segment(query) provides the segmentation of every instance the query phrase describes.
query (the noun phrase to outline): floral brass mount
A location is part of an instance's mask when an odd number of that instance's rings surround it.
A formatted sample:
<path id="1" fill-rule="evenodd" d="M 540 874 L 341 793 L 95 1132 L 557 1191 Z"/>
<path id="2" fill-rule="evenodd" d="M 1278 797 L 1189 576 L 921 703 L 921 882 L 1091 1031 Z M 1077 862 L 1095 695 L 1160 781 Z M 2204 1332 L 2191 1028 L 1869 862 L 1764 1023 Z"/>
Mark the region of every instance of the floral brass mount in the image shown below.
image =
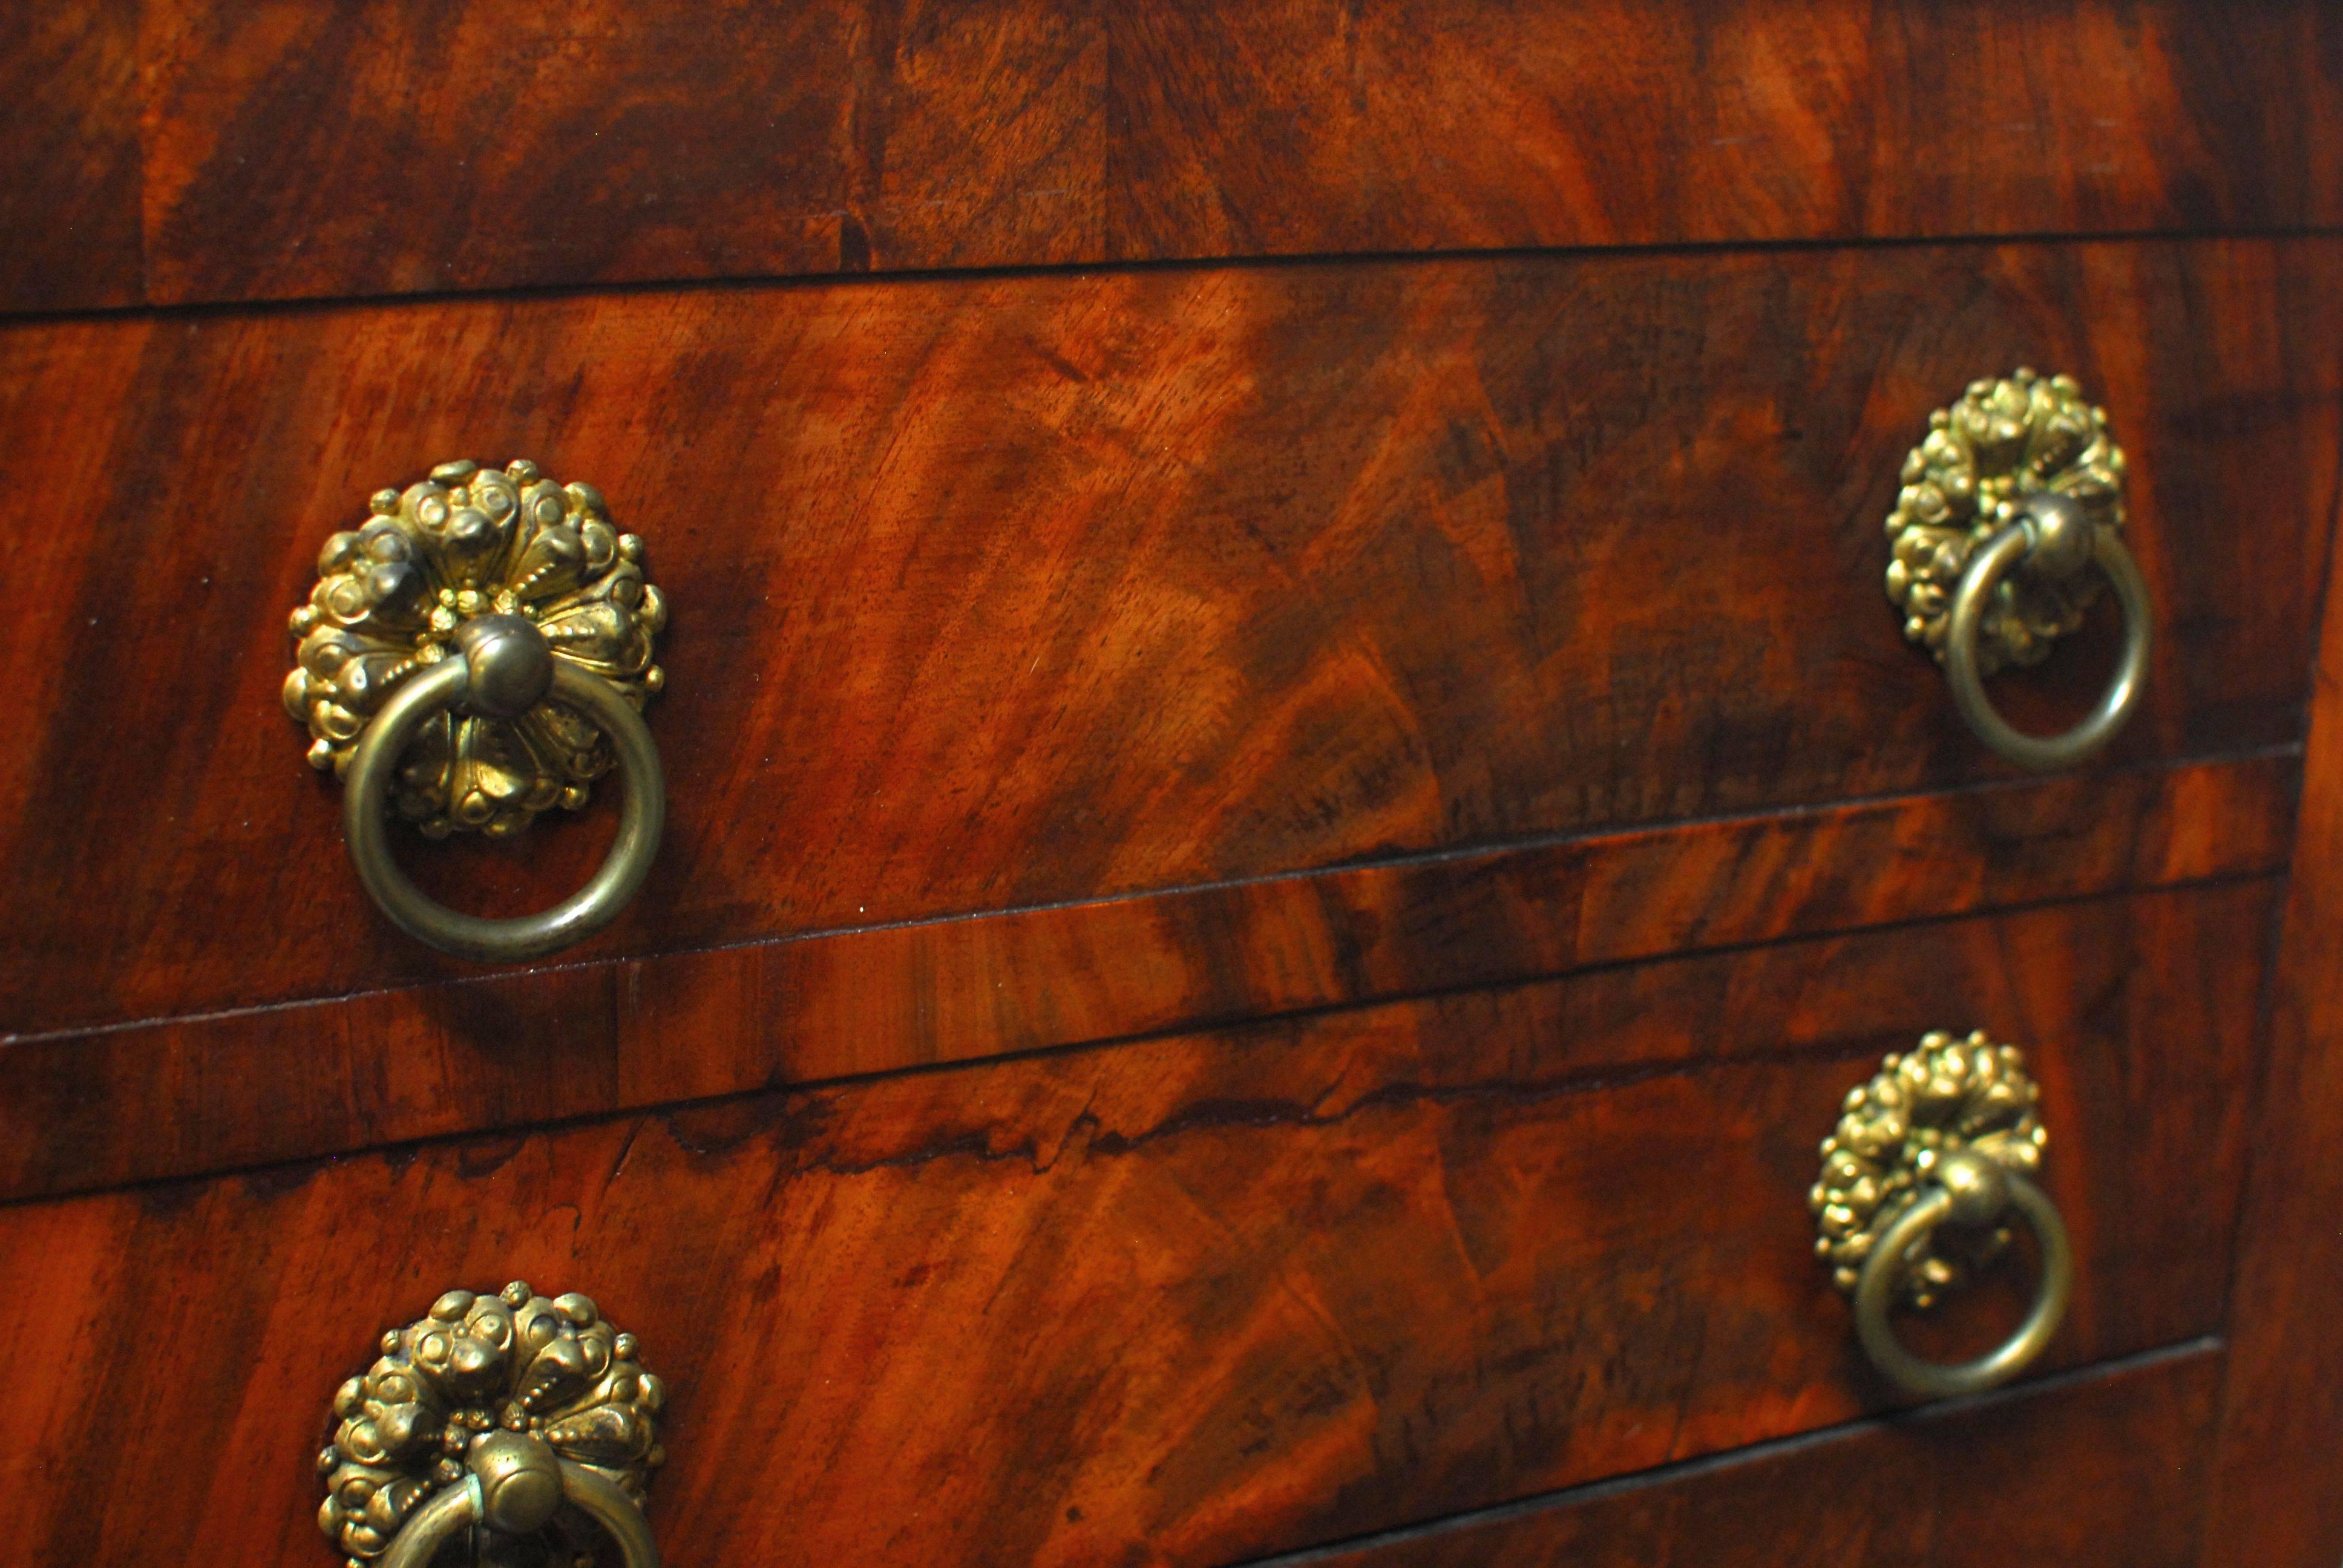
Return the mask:
<path id="1" fill-rule="evenodd" d="M 1876 1076 L 1847 1095 L 1837 1128 L 1822 1144 L 1823 1168 L 1809 1201 L 1818 1220 L 1817 1253 L 1832 1266 L 1834 1282 L 1851 1296 L 1862 1265 L 1885 1225 L 1915 1197 L 1942 1155 L 1966 1149 L 2029 1175 L 2038 1171 L 2046 1137 L 2036 1109 L 2038 1093 L 2016 1047 L 1995 1045 L 1982 1030 L 1962 1039 L 1939 1030 L 1924 1036 L 1915 1051 L 1888 1055 Z M 2004 1225 L 1973 1234 L 1963 1248 L 1933 1237 L 1908 1256 L 1896 1289 L 1900 1300 L 1914 1308 L 1928 1308 L 2008 1245 L 2011 1231 Z"/>
<path id="2" fill-rule="evenodd" d="M 538 628 L 553 657 L 612 683 L 636 709 L 664 683 L 653 643 L 667 620 L 665 599 L 644 576 L 642 540 L 612 528 L 601 493 L 583 482 L 558 486 L 525 459 L 496 471 L 469 461 L 446 462 L 404 490 L 384 489 L 372 496 L 368 521 L 329 538 L 319 558 L 317 585 L 289 619 L 299 654 L 282 692 L 287 711 L 311 733 L 310 765 L 345 775 L 367 724 L 405 681 L 458 652 L 458 629 L 482 616 L 518 616 Z M 591 781 L 610 769 L 613 755 L 600 729 L 574 709 L 545 695 L 513 718 L 444 711 L 429 719 L 397 760 L 392 806 L 429 837 L 472 829 L 500 837 L 524 829 L 541 810 L 584 806 Z"/>
<path id="3" fill-rule="evenodd" d="M 2087 404 L 2074 378 L 2020 368 L 2008 377 L 1975 380 L 1956 403 L 1930 414 L 1928 433 L 1905 461 L 1897 501 L 1885 525 L 1894 545 L 1885 579 L 1888 595 L 1906 613 L 1905 636 L 1944 659 L 1952 599 L 1975 548 L 2016 519 L 2026 497 L 2046 490 L 2075 500 L 2092 527 L 2119 530 L 2126 525 L 2124 455 L 2109 435 L 2104 410 Z M 1996 586 L 1980 628 L 1977 658 L 1982 673 L 2042 662 L 2057 638 L 2078 629 L 2101 588 L 2096 575 L 2077 571 L 2061 575 L 2014 572 Z"/>
<path id="4" fill-rule="evenodd" d="M 1944 668 L 1958 709 L 1977 737 L 2012 763 L 2040 772 L 2078 765 L 2112 740 L 2138 706 L 2149 662 L 2152 610 L 2145 580 L 2126 545 L 2125 457 L 2110 437 L 2104 410 L 2087 403 L 2074 379 L 2020 368 L 2007 377 L 1977 379 L 1953 406 L 1931 413 L 1927 433 L 1905 460 L 1897 500 L 1885 525 L 1892 545 L 1885 584 L 1909 640 L 1927 648 Z M 2103 575 L 2114 588 L 2125 618 L 2120 667 L 2090 715 L 2062 735 L 2036 736 L 2018 731 L 2003 719 L 1983 690 L 1984 678 L 2005 668 L 2041 663 L 2058 638 L 2081 628 Z"/>
<path id="5" fill-rule="evenodd" d="M 432 947 L 475 961 L 518 962 L 545 956 L 609 925 L 644 885 L 657 854 L 667 810 L 663 765 L 639 709 L 663 681 L 652 653 L 668 606 L 643 575 L 641 540 L 611 528 L 601 494 L 581 482 L 558 487 L 525 460 L 497 472 L 463 460 L 439 466 L 426 481 L 373 496 L 369 520 L 327 541 L 311 596 L 290 618 L 299 661 L 283 686 L 286 707 L 312 734 L 309 760 L 344 780 L 343 835 L 361 884 L 393 924 Z M 387 831 L 393 815 L 414 821 L 431 838 L 467 829 L 499 837 L 519 831 L 548 808 L 583 806 L 590 781 L 616 766 L 626 779 L 618 833 L 601 866 L 585 885 L 549 909 L 504 920 L 457 912 L 421 892 L 398 864 Z"/>
<path id="6" fill-rule="evenodd" d="M 2036 1110 L 2040 1094 L 2016 1047 L 1996 1043 L 1980 1030 L 1963 1037 L 1931 1031 L 1910 1052 L 1888 1054 L 1875 1077 L 1847 1094 L 1835 1129 L 1821 1144 L 1821 1173 L 1808 1198 L 1819 1230 L 1815 1248 L 1838 1289 L 1854 1298 L 1858 1332 L 1873 1362 L 1891 1379 L 1912 1392 L 1933 1395 L 1976 1392 L 2012 1377 L 2038 1355 L 2056 1329 L 2071 1289 L 2072 1262 L 2063 1221 L 2032 1179 L 2039 1171 L 2047 1137 Z M 1951 1366 L 1921 1361 L 1902 1348 L 1887 1321 L 1892 1305 L 1930 1309 L 1996 1261 L 2011 1244 L 2013 1215 L 2031 1225 L 2041 1254 L 2041 1278 L 2026 1322 L 1999 1349 L 1972 1362 Z"/>
<path id="7" fill-rule="evenodd" d="M 635 1339 L 605 1321 L 592 1299 L 574 1293 L 548 1298 L 518 1281 L 494 1293 L 447 1292 L 422 1319 L 382 1334 L 378 1360 L 343 1385 L 333 1401 L 334 1436 L 317 1461 L 328 1493 L 318 1513 L 319 1528 L 346 1557 L 346 1568 L 421 1568 L 458 1530 L 486 1525 L 488 1563 L 535 1540 L 523 1560 L 592 1568 L 596 1529 L 618 1538 L 630 1568 L 652 1568 L 658 1558 L 639 1513 L 652 1471 L 665 1461 L 657 1429 L 665 1387 L 639 1363 Z"/>

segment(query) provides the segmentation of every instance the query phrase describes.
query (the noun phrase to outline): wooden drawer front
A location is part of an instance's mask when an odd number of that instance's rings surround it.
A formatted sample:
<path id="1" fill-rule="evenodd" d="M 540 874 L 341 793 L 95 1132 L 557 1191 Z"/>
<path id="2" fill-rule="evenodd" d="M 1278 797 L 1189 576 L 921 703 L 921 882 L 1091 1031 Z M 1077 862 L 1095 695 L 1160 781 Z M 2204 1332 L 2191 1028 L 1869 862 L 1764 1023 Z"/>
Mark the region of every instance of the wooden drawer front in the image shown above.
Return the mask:
<path id="1" fill-rule="evenodd" d="M 2052 1367 L 2179 1344 L 2218 1326 L 2245 1136 L 2242 1108 L 2275 884 L 2260 879 L 1603 970 L 1564 981 L 729 1101 L 707 1107 L 0 1210 L 0 1331 L 16 1352 L 31 1439 L 0 1448 L 6 1563 L 318 1562 L 307 1467 L 332 1388 L 367 1357 L 374 1333 L 458 1282 L 586 1289 L 633 1331 L 678 1393 L 653 1517 L 672 1562 L 1205 1563 L 1327 1542 L 1844 1422 L 1892 1401 L 1863 1367 L 1846 1312 L 1810 1252 L 1815 1146 L 1847 1089 L 1926 1026 L 1979 1020 L 2031 1042 L 2053 1141 L 2045 1181 L 2073 1231 L 2080 1278 Z M 1944 1332 L 1977 1334 L 2005 1302 L 1973 1297 Z"/>
<path id="2" fill-rule="evenodd" d="M 2174 759 L 2298 742 L 2314 568 L 2343 440 L 2343 246 L 2319 240 L 1528 259 L 848 286 L 33 326 L 0 332 L 0 431 L 26 530 L 12 545 L 24 608 L 0 627 L 0 675 L 26 697 L 0 766 L 0 855 L 19 888 L 0 971 L 0 1028 L 42 1032 L 330 995 L 462 973 L 380 922 L 344 862 L 336 805 L 278 709 L 286 610 L 304 595 L 319 541 L 374 489 L 452 453 L 528 454 L 605 488 L 677 607 L 653 727 L 669 761 L 670 838 L 634 912 L 577 958 L 660 952 L 1227 879 L 1646 821 L 1941 787 L 2002 772 L 1955 716 L 1940 673 L 1901 638 L 1879 584 L 1897 467 L 1928 410 L 1980 371 L 2026 361 L 2071 367 L 2105 396 L 2133 459 L 2133 540 L 2158 606 L 2157 667 L 2119 759 Z M 489 912 L 540 906 L 585 879 L 614 813 L 544 827 L 525 846 L 417 846 L 409 860 L 436 890 Z M 2085 700 L 2104 672 L 2085 648 L 2009 688 L 2021 722 Z"/>
<path id="3" fill-rule="evenodd" d="M 2015 8 L 1988 0 L 1264 0 L 1212 7 L 1151 0 L 901 6 L 880 0 L 814 0 L 785 6 L 592 0 L 551 8 L 511 0 L 387 0 L 346 8 L 291 0 L 110 0 L 57 10 L 0 61 L 0 228 L 18 238 L 0 257 L 0 307 L 23 308 L 806 272 L 1366 251 L 2331 225 L 2343 216 L 2335 130 L 2343 117 L 2343 36 L 2323 0 L 2209 6 L 2188 0 L 2078 0 Z"/>
<path id="4" fill-rule="evenodd" d="M 1140 896 L 731 947 L 636 962 L 555 964 L 467 982 L 15 1040 L 0 1052 L 0 1198 L 51 1195 L 830 1080 L 1566 974 L 1604 965 L 2085 897 L 2268 874 L 2286 867 L 2301 773 L 2297 756 L 2287 748 L 2243 759 L 2115 771 L 1430 857 Z"/>
<path id="5" fill-rule="evenodd" d="M 2200 1343 L 2105 1373 L 1776 1445 L 1754 1453 L 1679 1467 L 1393 1538 L 1278 1559 L 1263 1568 L 1643 1568 L 1660 1563 L 1693 1563 L 1704 1568 L 2005 1568 L 2012 1563 L 2057 1563 L 2062 1568 L 2193 1568 L 2199 1561 L 2207 1441 L 2223 1365 L 2219 1351 Z"/>

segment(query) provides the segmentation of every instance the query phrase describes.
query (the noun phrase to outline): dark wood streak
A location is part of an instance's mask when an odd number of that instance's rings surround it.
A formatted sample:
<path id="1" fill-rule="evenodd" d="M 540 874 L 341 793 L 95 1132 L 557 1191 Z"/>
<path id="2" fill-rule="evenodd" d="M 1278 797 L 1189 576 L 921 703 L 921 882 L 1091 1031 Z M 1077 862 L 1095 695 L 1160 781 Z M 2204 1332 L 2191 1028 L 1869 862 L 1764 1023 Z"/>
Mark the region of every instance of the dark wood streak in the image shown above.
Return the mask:
<path id="1" fill-rule="evenodd" d="M 1861 1367 L 1845 1307 L 1813 1259 L 1806 1201 L 1817 1139 L 1846 1088 L 1925 1025 L 1977 1020 L 2032 1043 L 2053 1142 L 2045 1179 L 2071 1227 L 2080 1266 L 2074 1308 L 2047 1363 L 2066 1368 L 2199 1337 L 2218 1323 L 2244 1141 L 2253 1022 L 2277 888 L 2266 881 L 1600 971 L 1565 980 L 300 1166 L 0 1209 L 0 1338 L 15 1356 L 15 1442 L 0 1445 L 0 1563 L 317 1563 L 312 1454 L 327 1400 L 378 1332 L 458 1282 L 585 1288 L 634 1331 L 677 1392 L 654 1522 L 671 1562 L 1204 1563 L 1333 1540 L 1836 1423 L 1894 1402 Z M 1927 1339 L 1936 1353 L 1994 1332 L 2026 1280 L 2014 1269 Z"/>
<path id="2" fill-rule="evenodd" d="M 2289 756 L 2111 773 L 1567 841 L 1562 844 L 672 955 L 574 965 L 343 1000 L 14 1041 L 0 1048 L 0 1198 L 81 1190 L 819 1081 L 1564 973 L 1584 967 L 2103 893 L 2275 872 L 2285 865 L 2298 770 Z"/>
<path id="3" fill-rule="evenodd" d="M 17 327 L 0 333 L 0 437 L 18 516 L 0 679 L 21 697 L 0 766 L 0 862 L 11 870 L 11 940 L 0 955 L 0 1028 L 47 1032 L 414 984 L 466 972 L 386 928 L 343 861 L 335 789 L 309 774 L 276 697 L 288 652 L 282 627 L 323 538 L 374 490 L 452 454 L 525 455 L 603 487 L 678 606 L 654 729 L 669 764 L 670 835 L 638 905 L 577 958 L 633 957 L 1915 790 L 2006 775 L 1958 724 L 1936 668 L 1903 641 L 1878 585 L 1896 467 L 1928 410 L 1979 372 L 2028 361 L 2074 369 L 2106 397 L 2133 458 L 2133 538 L 2160 616 L 2157 667 L 2117 762 L 2229 754 L 2297 740 L 2316 558 L 2343 445 L 2343 246 L 2259 241 L 1447 261 L 825 286 L 603 298 L 456 302 Z M 417 874 L 446 897 L 492 914 L 543 905 L 584 879 L 614 816 L 605 800 L 584 825 L 548 824 L 518 846 L 415 846 Z M 2019 721 L 2039 725 L 2081 707 L 2106 673 L 2113 615 L 2002 695 Z"/>
<path id="4" fill-rule="evenodd" d="M 147 136 L 143 190 L 94 154 L 104 221 L 70 237 L 81 276 L 136 279 L 142 205 L 154 302 L 848 271 L 1287 254 L 2276 227 L 2343 223 L 2343 29 L 2324 0 L 2208 6 L 2184 0 L 2084 0 L 2015 7 L 1991 0 L 1271 0 L 1208 6 L 1150 0 L 903 5 L 892 0 L 816 0 L 783 6 L 670 0 L 384 0 L 360 7 L 286 0 L 145 0 L 140 100 L 124 116 L 113 75 L 70 72 L 43 102 L 41 129 L 79 112 Z M 46 306 L 105 302 L 49 265 Z"/>
<path id="5" fill-rule="evenodd" d="M 1355 1547 L 1282 1556 L 1258 1568 L 1648 1568 L 1656 1563 L 1697 1563 L 1702 1568 L 2004 1568 L 2011 1563 L 2056 1563 L 2063 1568 L 2193 1568 L 2199 1561 L 2207 1426 L 2217 1401 L 2223 1361 L 2217 1349 L 2202 1346 L 2086 1380 L 1862 1424 L 1814 1440 L 1561 1494 L 1539 1504 Z"/>
<path id="6" fill-rule="evenodd" d="M 141 231 L 137 0 L 85 0 L 70 5 L 19 0 L 0 9 L 0 312 L 129 306 L 145 299 Z"/>

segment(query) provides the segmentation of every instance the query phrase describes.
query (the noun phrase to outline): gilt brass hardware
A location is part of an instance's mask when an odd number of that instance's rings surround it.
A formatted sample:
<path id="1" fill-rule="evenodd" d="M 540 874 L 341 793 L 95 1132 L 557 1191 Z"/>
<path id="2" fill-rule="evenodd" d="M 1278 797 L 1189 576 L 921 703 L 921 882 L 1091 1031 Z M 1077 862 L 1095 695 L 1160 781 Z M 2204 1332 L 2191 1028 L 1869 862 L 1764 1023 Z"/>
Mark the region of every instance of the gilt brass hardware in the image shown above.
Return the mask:
<path id="1" fill-rule="evenodd" d="M 2077 766 L 2109 742 L 2137 709 L 2151 648 L 2151 608 L 2144 578 L 2123 541 L 2125 459 L 2108 433 L 2104 410 L 2087 404 L 2075 380 L 2019 368 L 2010 377 L 1975 381 L 1957 403 L 1931 414 L 1928 434 L 1905 460 L 1898 499 L 1885 525 L 1893 543 L 1885 588 L 1905 618 L 1906 637 L 1930 648 L 1946 668 L 1956 706 L 1975 734 L 2007 760 L 2033 771 Z M 2124 643 L 2117 671 L 2091 713 L 2071 729 L 2050 738 L 2026 735 L 2004 720 L 1985 692 L 1983 678 L 2007 666 L 2031 666 L 2046 658 L 2056 638 L 2078 628 L 2097 595 L 2100 574 L 2113 585 L 2125 620 Z"/>
<path id="2" fill-rule="evenodd" d="M 644 578 L 640 538 L 613 529 L 601 494 L 581 482 L 559 487 L 525 459 L 496 471 L 465 460 L 439 465 L 426 480 L 372 497 L 368 521 L 326 542 L 314 590 L 289 620 L 299 653 L 282 692 L 287 710 L 313 737 L 307 760 L 344 779 L 345 838 L 362 883 L 394 924 L 430 945 L 468 959 L 512 962 L 539 957 L 607 927 L 642 886 L 664 830 L 665 788 L 657 749 L 638 710 L 664 683 L 653 644 L 668 616 L 664 596 Z M 549 910 L 516 920 L 492 920 L 457 913 L 423 895 L 391 855 L 387 816 L 393 810 L 433 839 L 473 829 L 498 838 L 521 831 L 548 808 L 578 809 L 614 761 L 627 779 L 618 837 L 587 886 Z"/>
<path id="3" fill-rule="evenodd" d="M 1822 1171 L 1809 1199 L 1818 1221 L 1817 1254 L 1832 1268 L 1834 1282 L 1853 1298 L 1858 1338 L 1877 1370 L 1908 1392 L 1933 1397 L 1976 1392 L 2005 1382 L 2037 1358 L 2057 1330 L 2072 1291 L 2073 1263 L 2067 1235 L 2056 1206 L 2033 1181 L 2047 1138 L 2036 1111 L 2039 1090 L 2024 1070 L 2022 1052 L 1976 1031 L 1964 1038 L 1932 1031 L 1910 1052 L 1888 1055 L 1876 1076 L 1847 1095 L 1836 1130 L 1821 1144 Z M 2010 1245 L 2013 1212 L 2034 1231 L 2041 1272 L 2027 1315 L 2015 1333 L 1987 1355 L 1956 1366 L 1923 1361 L 1904 1348 L 1888 1318 L 1896 1303 L 1926 1311 L 1996 1259 Z"/>
<path id="4" fill-rule="evenodd" d="M 517 1281 L 496 1293 L 449 1291 L 419 1321 L 383 1333 L 373 1366 L 345 1382 L 333 1401 L 334 1437 L 317 1461 L 327 1491 L 317 1523 L 353 1568 L 427 1568 L 443 1544 L 473 1527 L 495 1537 L 541 1536 L 554 1550 L 552 1563 L 591 1563 L 596 1530 L 615 1540 L 627 1568 L 658 1568 L 659 1556 L 641 1507 L 652 1471 L 665 1461 L 656 1430 L 665 1388 L 639 1362 L 634 1336 L 617 1331 L 585 1295 L 543 1296 Z"/>

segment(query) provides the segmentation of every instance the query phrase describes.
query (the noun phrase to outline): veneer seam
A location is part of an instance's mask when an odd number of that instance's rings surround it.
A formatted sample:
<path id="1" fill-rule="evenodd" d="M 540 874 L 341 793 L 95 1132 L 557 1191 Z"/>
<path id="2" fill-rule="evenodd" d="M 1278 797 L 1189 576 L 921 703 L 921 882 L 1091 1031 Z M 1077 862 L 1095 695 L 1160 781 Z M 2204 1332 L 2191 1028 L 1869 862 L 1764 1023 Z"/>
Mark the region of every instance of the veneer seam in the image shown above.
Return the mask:
<path id="1" fill-rule="evenodd" d="M 1224 255 L 910 269 L 894 272 L 748 273 L 710 276 L 581 282 L 526 283 L 419 293 L 387 292 L 164 301 L 51 310 L 0 311 L 0 332 L 20 327 L 232 317 L 250 317 L 349 309 L 378 310 L 446 304 L 520 303 L 718 292 L 990 282 L 1161 273 L 1387 266 L 1445 263 L 1621 259 L 2002 247 L 2277 243 L 2343 239 L 2343 225 L 2088 231 L 2047 230 L 1968 234 L 1677 241 L 1624 245 L 1574 245 Z"/>

